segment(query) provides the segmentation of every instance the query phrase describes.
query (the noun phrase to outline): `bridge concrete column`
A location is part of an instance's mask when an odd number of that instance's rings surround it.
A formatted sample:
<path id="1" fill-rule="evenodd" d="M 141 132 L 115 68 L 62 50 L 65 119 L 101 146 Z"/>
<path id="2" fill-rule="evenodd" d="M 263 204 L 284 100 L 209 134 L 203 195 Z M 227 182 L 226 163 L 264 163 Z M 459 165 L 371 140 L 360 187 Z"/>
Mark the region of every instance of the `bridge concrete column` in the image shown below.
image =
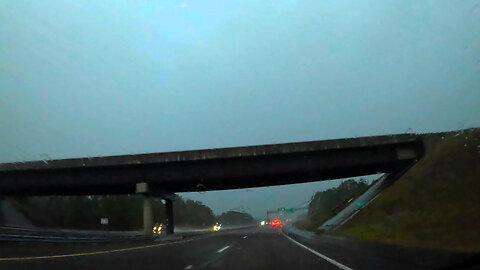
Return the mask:
<path id="1" fill-rule="evenodd" d="M 174 224 L 173 207 L 173 203 L 171 199 L 165 198 L 164 201 L 165 199 L 166 218 L 166 224 L 167 234 L 173 234 L 174 232 Z"/>
<path id="2" fill-rule="evenodd" d="M 135 193 L 143 195 L 143 218 L 144 234 L 149 236 L 153 234 L 153 218 L 154 220 L 153 211 L 153 198 L 154 196 L 162 198 L 165 200 L 166 218 L 166 234 L 174 234 L 174 223 L 173 208 L 173 204 L 172 200 L 176 198 L 173 193 L 162 190 L 158 186 L 142 182 L 144 183 L 137 183 Z"/>
<path id="3" fill-rule="evenodd" d="M 144 234 L 148 236 L 153 235 L 153 209 L 152 200 L 153 200 L 152 196 L 146 194 L 144 195 L 143 196 L 143 220 Z"/>

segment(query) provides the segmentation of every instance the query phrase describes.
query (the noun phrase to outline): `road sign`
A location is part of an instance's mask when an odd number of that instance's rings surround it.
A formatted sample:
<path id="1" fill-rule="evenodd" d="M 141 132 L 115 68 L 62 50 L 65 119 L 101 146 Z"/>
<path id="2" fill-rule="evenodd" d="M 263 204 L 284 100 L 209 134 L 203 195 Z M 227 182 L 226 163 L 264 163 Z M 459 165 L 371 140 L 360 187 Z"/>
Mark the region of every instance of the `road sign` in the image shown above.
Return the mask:
<path id="1" fill-rule="evenodd" d="M 100 220 L 100 224 L 103 225 L 108 225 L 109 221 L 109 219 L 107 218 L 101 218 Z"/>
<path id="2" fill-rule="evenodd" d="M 294 208 L 278 208 L 277 211 L 279 212 L 292 213 L 294 212 Z"/>

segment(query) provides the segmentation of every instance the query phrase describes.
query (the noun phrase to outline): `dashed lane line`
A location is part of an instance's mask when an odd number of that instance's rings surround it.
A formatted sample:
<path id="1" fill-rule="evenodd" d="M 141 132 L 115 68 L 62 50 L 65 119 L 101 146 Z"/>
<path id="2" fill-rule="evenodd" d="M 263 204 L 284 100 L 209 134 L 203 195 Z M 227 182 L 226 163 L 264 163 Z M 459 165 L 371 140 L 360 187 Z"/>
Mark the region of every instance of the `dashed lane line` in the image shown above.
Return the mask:
<path id="1" fill-rule="evenodd" d="M 228 245 L 224 247 L 217 251 L 217 253 L 221 253 L 222 252 L 230 247 L 230 245 Z"/>

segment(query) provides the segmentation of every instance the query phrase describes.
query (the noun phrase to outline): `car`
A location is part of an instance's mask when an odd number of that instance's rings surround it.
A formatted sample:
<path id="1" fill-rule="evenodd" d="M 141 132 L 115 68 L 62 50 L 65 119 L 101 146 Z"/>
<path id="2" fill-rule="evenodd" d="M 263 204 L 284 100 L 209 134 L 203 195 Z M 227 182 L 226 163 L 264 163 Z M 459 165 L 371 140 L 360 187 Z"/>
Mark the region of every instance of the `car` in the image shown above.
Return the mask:
<path id="1" fill-rule="evenodd" d="M 221 229 L 222 225 L 222 224 L 217 222 L 213 227 L 213 231 L 219 231 Z"/>
<path id="2" fill-rule="evenodd" d="M 153 228 L 153 234 L 160 234 L 162 233 L 163 225 L 162 223 L 156 223 L 154 227 Z"/>
<path id="3" fill-rule="evenodd" d="M 283 225 L 282 226 L 282 221 L 278 219 L 276 219 L 274 220 L 269 222 L 269 226 L 270 225 L 273 227 L 282 227 Z"/>

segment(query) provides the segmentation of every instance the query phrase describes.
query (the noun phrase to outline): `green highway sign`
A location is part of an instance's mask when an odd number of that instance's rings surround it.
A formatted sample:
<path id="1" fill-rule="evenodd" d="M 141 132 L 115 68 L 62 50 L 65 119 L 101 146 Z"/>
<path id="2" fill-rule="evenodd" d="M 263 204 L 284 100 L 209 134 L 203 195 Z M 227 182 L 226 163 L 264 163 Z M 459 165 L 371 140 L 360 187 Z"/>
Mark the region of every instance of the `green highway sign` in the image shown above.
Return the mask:
<path id="1" fill-rule="evenodd" d="M 278 208 L 277 211 L 279 212 L 292 213 L 294 212 L 294 208 Z"/>

